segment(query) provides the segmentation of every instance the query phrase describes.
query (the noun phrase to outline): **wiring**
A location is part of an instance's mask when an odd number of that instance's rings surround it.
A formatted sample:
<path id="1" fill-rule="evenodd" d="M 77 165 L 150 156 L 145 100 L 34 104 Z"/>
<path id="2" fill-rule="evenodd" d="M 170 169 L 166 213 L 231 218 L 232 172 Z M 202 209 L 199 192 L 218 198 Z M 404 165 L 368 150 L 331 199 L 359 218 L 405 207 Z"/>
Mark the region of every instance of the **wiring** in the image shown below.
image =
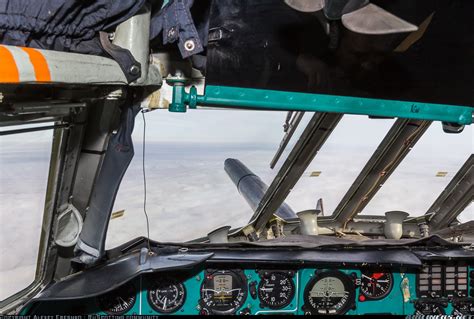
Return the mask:
<path id="1" fill-rule="evenodd" d="M 146 164 L 146 123 L 145 112 L 146 112 L 143 108 L 141 112 L 142 113 L 143 125 L 142 151 L 142 162 L 143 184 L 144 192 L 143 209 L 146 220 L 147 236 L 147 240 L 148 250 L 149 254 L 152 254 L 150 239 L 150 235 L 149 218 L 148 216 L 146 207 L 147 203 L 147 188 L 146 171 L 146 167 L 145 162 Z"/>

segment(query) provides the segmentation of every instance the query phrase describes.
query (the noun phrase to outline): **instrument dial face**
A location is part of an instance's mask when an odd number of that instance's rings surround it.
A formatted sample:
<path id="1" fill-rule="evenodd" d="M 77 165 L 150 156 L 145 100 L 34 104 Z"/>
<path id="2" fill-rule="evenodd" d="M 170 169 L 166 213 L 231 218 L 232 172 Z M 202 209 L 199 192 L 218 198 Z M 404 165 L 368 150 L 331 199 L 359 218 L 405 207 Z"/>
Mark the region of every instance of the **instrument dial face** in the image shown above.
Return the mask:
<path id="1" fill-rule="evenodd" d="M 149 303 L 155 311 L 162 313 L 172 313 L 177 311 L 183 305 L 185 300 L 186 294 L 185 288 L 183 284 L 174 279 L 160 278 L 153 283 L 147 295 Z"/>
<path id="2" fill-rule="evenodd" d="M 292 277 L 293 277 L 292 273 L 286 272 L 261 272 L 261 280 L 258 287 L 258 295 L 261 302 L 264 307 L 268 307 L 272 309 L 280 309 L 285 307 L 289 305 L 293 298 L 295 293 L 295 289 Z"/>
<path id="3" fill-rule="evenodd" d="M 206 271 L 206 276 L 201 287 L 201 300 L 202 306 L 212 314 L 231 314 L 238 310 L 244 304 L 247 294 L 247 284 L 246 279 L 242 271 L 236 270 L 212 270 L 210 271 Z"/>
<path id="4" fill-rule="evenodd" d="M 135 286 L 131 283 L 124 285 L 117 289 L 105 294 L 98 297 L 97 302 L 101 311 L 111 315 L 121 315 L 126 313 L 130 311 L 133 307 L 136 301 L 136 291 Z"/>
<path id="5" fill-rule="evenodd" d="M 308 308 L 312 314 L 343 314 L 348 311 L 350 307 L 354 304 L 354 285 L 350 278 L 342 272 L 336 271 L 328 271 L 324 272 L 316 273 L 316 276 L 310 281 L 305 290 L 305 308 Z"/>
<path id="6" fill-rule="evenodd" d="M 361 275 L 361 279 L 360 290 L 363 295 L 367 298 L 372 300 L 376 300 L 384 298 L 391 292 L 393 285 L 393 277 L 391 273 L 387 272 L 381 272 L 363 271 Z"/>

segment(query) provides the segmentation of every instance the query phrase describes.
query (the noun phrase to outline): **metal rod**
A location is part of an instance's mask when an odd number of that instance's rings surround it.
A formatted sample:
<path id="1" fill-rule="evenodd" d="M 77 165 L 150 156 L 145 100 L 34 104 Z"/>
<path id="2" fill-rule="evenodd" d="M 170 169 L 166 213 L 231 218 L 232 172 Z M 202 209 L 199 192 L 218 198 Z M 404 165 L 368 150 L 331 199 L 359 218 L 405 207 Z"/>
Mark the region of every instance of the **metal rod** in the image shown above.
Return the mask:
<path id="1" fill-rule="evenodd" d="M 275 155 L 270 164 L 270 168 L 272 169 L 275 167 L 288 144 L 300 123 L 303 117 L 305 112 L 296 112 L 292 117 L 285 134 Z"/>
<path id="2" fill-rule="evenodd" d="M 65 128 L 69 127 L 69 124 L 56 124 L 58 125 L 45 126 L 41 127 L 29 128 L 12 130 L 4 131 L 0 131 L 0 136 L 11 135 L 16 134 L 27 133 L 32 132 L 49 130 L 61 128 Z"/>
<path id="3" fill-rule="evenodd" d="M 269 90 L 207 85 L 204 95 L 198 95 L 195 86 L 191 87 L 189 94 L 185 90 L 184 85 L 175 85 L 173 92 L 173 98 L 169 110 L 173 112 L 186 112 L 186 106 L 193 108 L 199 106 L 218 106 L 232 108 L 271 110 L 301 111 L 322 112 L 364 115 L 383 117 L 394 117 L 423 120 L 440 121 L 462 125 L 468 125 L 472 124 L 473 107 L 467 106 L 448 105 L 418 102 L 401 101 L 318 94 Z"/>

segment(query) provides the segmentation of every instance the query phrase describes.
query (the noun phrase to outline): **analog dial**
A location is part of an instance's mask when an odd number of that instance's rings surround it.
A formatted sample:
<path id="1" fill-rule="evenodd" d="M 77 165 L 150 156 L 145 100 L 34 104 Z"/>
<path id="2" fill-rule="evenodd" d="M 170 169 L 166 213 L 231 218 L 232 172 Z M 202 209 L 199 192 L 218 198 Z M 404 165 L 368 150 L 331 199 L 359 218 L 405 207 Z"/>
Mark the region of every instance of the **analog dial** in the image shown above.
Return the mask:
<path id="1" fill-rule="evenodd" d="M 379 272 L 363 271 L 361 275 L 361 279 L 360 290 L 362 294 L 365 298 L 359 297 L 360 301 L 367 299 L 376 300 L 384 298 L 389 294 L 392 289 L 393 285 L 393 277 L 391 273 L 387 272 Z"/>
<path id="2" fill-rule="evenodd" d="M 206 276 L 201 287 L 201 303 L 204 309 L 205 309 L 212 314 L 229 314 L 234 313 L 244 304 L 247 294 L 247 284 L 246 279 L 242 271 L 238 270 L 206 270 Z"/>
<path id="3" fill-rule="evenodd" d="M 98 297 L 97 302 L 101 311 L 111 315 L 121 315 L 126 313 L 130 311 L 133 307 L 135 303 L 136 299 L 136 290 L 133 284 L 129 283 L 124 285 L 117 289 L 105 294 Z"/>
<path id="4" fill-rule="evenodd" d="M 260 273 L 261 279 L 258 288 L 258 295 L 263 307 L 268 307 L 272 309 L 280 309 L 289 305 L 294 297 L 295 289 L 292 277 L 293 277 L 293 272 L 267 272 L 265 271 Z"/>
<path id="5" fill-rule="evenodd" d="M 305 309 L 312 314 L 343 314 L 348 311 L 350 307 L 354 305 L 354 285 L 351 279 L 343 273 L 338 271 L 326 271 L 324 272 L 317 272 L 315 277 L 309 282 L 305 290 Z"/>
<path id="6" fill-rule="evenodd" d="M 153 283 L 151 287 L 148 291 L 147 297 L 150 304 L 155 311 L 162 313 L 172 313 L 177 311 L 183 305 L 185 300 L 186 294 L 185 288 L 183 284 L 174 279 L 160 278 Z"/>

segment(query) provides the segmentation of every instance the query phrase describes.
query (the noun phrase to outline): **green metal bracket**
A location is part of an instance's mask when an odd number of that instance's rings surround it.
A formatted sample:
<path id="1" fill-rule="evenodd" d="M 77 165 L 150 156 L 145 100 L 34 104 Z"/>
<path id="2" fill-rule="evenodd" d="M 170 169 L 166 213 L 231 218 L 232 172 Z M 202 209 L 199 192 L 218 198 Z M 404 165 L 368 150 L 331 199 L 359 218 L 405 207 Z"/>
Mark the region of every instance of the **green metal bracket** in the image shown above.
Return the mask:
<path id="1" fill-rule="evenodd" d="M 291 92 L 219 86 L 207 86 L 204 95 L 198 95 L 195 86 L 191 87 L 189 93 L 186 92 L 183 80 L 173 80 L 173 99 L 169 111 L 174 112 L 186 112 L 186 107 L 193 108 L 200 106 L 209 106 L 229 108 L 267 110 L 298 111 L 321 112 L 353 114 L 383 117 L 394 117 L 447 122 L 463 125 L 472 125 L 474 108 L 467 106 L 461 106 L 414 102 L 329 95 Z"/>

